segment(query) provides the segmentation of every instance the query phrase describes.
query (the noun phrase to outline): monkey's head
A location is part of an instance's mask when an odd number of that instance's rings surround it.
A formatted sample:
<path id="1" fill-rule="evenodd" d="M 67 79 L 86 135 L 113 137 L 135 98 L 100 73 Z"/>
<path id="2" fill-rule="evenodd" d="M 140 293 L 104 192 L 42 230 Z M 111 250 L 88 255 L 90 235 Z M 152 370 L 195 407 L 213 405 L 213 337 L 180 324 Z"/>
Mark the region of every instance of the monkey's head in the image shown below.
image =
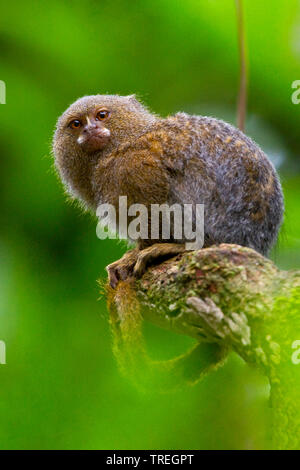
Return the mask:
<path id="1" fill-rule="evenodd" d="M 104 158 L 124 142 L 129 142 L 139 136 L 147 126 L 155 121 L 155 116 L 148 111 L 134 96 L 102 95 L 94 95 L 81 98 L 74 102 L 62 115 L 58 120 L 53 142 L 53 151 L 55 159 L 55 164 L 67 189 L 73 196 L 78 197 L 88 206 L 94 206 L 94 196 L 91 181 L 92 172 L 100 158 Z"/>

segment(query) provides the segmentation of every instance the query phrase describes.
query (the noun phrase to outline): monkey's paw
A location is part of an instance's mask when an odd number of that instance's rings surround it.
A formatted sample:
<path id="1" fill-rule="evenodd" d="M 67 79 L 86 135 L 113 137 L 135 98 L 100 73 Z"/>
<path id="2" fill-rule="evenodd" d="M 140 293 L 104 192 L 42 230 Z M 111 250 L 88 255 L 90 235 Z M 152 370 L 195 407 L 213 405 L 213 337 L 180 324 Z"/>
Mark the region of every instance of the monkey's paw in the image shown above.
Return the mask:
<path id="1" fill-rule="evenodd" d="M 166 259 L 170 258 L 186 251 L 185 245 L 176 243 L 156 243 L 151 246 L 144 249 L 139 253 L 137 259 L 136 263 L 134 267 L 134 276 L 139 279 L 145 272 L 148 266 L 158 263 Z"/>
<path id="2" fill-rule="evenodd" d="M 127 252 L 121 259 L 107 266 L 106 269 L 108 273 L 109 281 L 111 287 L 116 288 L 117 284 L 120 280 L 125 280 L 132 275 L 136 278 L 141 278 L 148 266 L 174 256 L 185 251 L 185 245 L 174 243 L 156 243 L 142 250 L 136 248 Z"/>
<path id="3" fill-rule="evenodd" d="M 135 265 L 138 258 L 138 249 L 134 249 L 129 251 L 120 259 L 110 264 L 105 268 L 108 274 L 109 282 L 110 286 L 115 289 L 117 285 L 120 280 L 125 280 L 129 277 L 133 275 L 133 270 Z"/>

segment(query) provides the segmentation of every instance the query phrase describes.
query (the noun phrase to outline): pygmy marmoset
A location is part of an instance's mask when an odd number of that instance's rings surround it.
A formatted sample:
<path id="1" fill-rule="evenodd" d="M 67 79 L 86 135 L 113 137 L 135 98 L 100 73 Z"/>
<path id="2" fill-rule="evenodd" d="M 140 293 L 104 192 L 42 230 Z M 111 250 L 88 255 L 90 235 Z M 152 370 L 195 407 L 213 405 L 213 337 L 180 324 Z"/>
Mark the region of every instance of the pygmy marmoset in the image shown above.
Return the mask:
<path id="1" fill-rule="evenodd" d="M 148 208 L 152 204 L 204 204 L 204 247 L 221 243 L 233 243 L 252 248 L 265 255 L 276 240 L 283 213 L 283 198 L 280 183 L 273 165 L 259 147 L 239 130 L 224 122 L 213 118 L 178 113 L 164 119 L 152 113 L 133 96 L 97 95 L 83 97 L 72 104 L 58 120 L 53 146 L 56 167 L 67 190 L 74 197 L 80 199 L 84 206 L 95 211 L 100 204 L 109 203 L 118 208 L 119 196 L 127 196 L 128 204 L 144 204 Z M 185 250 L 184 239 L 177 241 L 171 231 L 170 240 L 138 239 L 136 248 L 127 252 L 122 258 L 107 267 L 111 285 L 115 287 L 120 279 L 124 280 L 132 274 L 140 276 L 149 262 L 158 257 L 167 257 Z"/>

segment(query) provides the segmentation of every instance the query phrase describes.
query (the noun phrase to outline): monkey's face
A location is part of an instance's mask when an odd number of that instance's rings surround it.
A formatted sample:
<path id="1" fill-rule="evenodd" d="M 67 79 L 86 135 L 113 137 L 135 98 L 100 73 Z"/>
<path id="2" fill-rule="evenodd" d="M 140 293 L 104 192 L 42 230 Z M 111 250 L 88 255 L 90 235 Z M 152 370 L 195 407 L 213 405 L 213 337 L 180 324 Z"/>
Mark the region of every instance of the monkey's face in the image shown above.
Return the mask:
<path id="1" fill-rule="evenodd" d="M 91 182 L 94 169 L 100 159 L 109 155 L 121 144 L 135 138 L 145 127 L 155 119 L 136 99 L 133 95 L 129 96 L 107 95 L 94 95 L 81 98 L 73 103 L 58 120 L 53 142 L 53 151 L 55 159 L 55 164 L 67 189 L 74 197 L 78 197 L 90 206 L 95 205 L 95 190 Z"/>
<path id="2" fill-rule="evenodd" d="M 111 133 L 106 124 L 110 117 L 111 113 L 109 109 L 100 106 L 86 113 L 75 114 L 69 118 L 66 130 L 78 145 L 80 147 L 86 152 L 90 153 L 102 150 L 108 143 L 110 139 Z"/>
<path id="3" fill-rule="evenodd" d="M 60 118 L 57 125 L 56 139 L 60 138 L 64 139 L 64 143 L 76 148 L 81 149 L 86 153 L 93 153 L 103 150 L 110 143 L 110 147 L 115 148 L 120 142 L 129 138 L 134 132 L 137 125 L 143 127 L 145 119 L 148 120 L 150 115 L 142 105 L 136 99 L 134 95 L 129 96 L 107 95 L 95 95 L 81 98 L 73 103 Z"/>

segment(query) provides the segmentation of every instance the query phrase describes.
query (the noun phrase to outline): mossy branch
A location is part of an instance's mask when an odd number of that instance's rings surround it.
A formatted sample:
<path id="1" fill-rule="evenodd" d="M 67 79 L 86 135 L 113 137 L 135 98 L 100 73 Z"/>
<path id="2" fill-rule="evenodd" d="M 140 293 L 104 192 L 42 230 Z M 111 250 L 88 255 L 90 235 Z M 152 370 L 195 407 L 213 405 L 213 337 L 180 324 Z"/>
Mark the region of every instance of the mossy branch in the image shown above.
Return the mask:
<path id="1" fill-rule="evenodd" d="M 273 416 L 273 439 L 275 448 L 300 448 L 300 413 L 299 409 L 300 385 L 300 368 L 292 360 L 294 342 L 300 339 L 300 271 L 282 272 L 270 261 L 253 250 L 235 245 L 222 244 L 195 252 L 188 252 L 148 269 L 142 279 L 135 282 L 131 280 L 120 282 L 116 290 L 107 287 L 108 303 L 114 340 L 114 349 L 121 368 L 143 386 L 163 390 L 180 386 L 184 383 L 194 383 L 215 367 L 221 365 L 230 350 L 234 351 L 247 362 L 259 368 L 270 379 Z M 143 319 L 149 321 L 164 328 L 196 338 L 195 347 L 184 355 L 169 361 L 153 361 L 147 353 L 142 332 Z"/>

